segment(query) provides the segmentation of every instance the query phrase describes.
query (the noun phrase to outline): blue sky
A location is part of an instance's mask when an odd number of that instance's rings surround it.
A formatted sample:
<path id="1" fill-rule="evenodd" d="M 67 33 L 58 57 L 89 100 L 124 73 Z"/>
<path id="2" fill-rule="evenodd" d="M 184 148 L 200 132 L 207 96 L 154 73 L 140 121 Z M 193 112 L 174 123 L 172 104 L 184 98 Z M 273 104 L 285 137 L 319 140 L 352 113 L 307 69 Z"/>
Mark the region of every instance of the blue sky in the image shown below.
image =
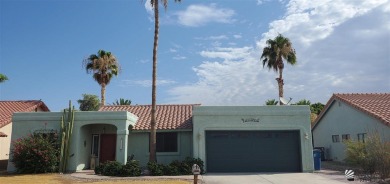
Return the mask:
<path id="1" fill-rule="evenodd" d="M 278 97 L 276 73 L 263 68 L 259 58 L 266 40 L 275 37 L 279 32 L 290 39 L 297 53 L 298 63 L 294 66 L 287 65 L 284 74 L 285 81 L 284 92 L 286 98 L 292 97 L 294 102 L 304 98 L 314 102 L 326 103 L 333 93 L 353 93 L 390 92 L 390 2 L 386 0 L 323 0 L 319 1 L 305 0 L 184 0 L 180 3 L 175 3 L 171 0 L 167 10 L 160 10 L 160 34 L 158 54 L 158 90 L 157 103 L 165 104 L 199 103 L 205 105 L 263 105 L 266 100 Z M 100 87 L 82 67 L 82 60 L 100 49 L 111 51 L 117 58 L 122 67 L 122 72 L 107 85 L 106 102 L 111 103 L 120 98 L 132 99 L 133 104 L 151 104 L 151 73 L 154 24 L 149 2 L 140 0 L 0 0 L 0 73 L 6 74 L 9 80 L 0 85 L 0 100 L 19 100 L 42 99 L 53 112 L 66 108 L 69 99 L 78 107 L 77 101 L 83 93 L 94 94 L 100 96 Z"/>

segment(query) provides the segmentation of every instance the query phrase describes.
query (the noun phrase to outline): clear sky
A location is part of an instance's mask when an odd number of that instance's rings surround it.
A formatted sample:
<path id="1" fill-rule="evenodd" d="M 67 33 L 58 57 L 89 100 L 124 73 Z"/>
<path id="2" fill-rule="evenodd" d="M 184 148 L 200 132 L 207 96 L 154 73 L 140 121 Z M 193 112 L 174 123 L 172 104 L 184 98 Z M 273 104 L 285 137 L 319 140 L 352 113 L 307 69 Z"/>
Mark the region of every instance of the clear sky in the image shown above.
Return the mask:
<path id="1" fill-rule="evenodd" d="M 284 72 L 285 85 L 284 92 L 286 98 L 292 97 L 295 102 L 301 99 L 325 103 L 333 93 L 353 93 L 390 92 L 390 2 L 386 0 L 240 0 L 183 0 L 180 4 L 170 0 L 167 11 L 160 10 L 160 34 L 158 54 L 158 79 L 157 104 L 170 104 L 199 103 L 203 105 L 264 105 L 266 100 L 278 97 L 276 73 L 263 68 L 259 58 L 266 40 L 275 37 L 279 32 L 290 39 L 297 53 L 298 63 L 294 66 L 286 65 Z M 122 71 L 118 77 L 113 78 L 106 91 L 106 102 L 111 103 L 120 98 L 131 99 L 134 104 L 151 104 L 152 53 L 154 24 L 149 2 L 140 0 L 0 0 L 0 72 L 8 76 L 9 80 L 0 85 L 0 100 L 23 100 L 42 99 L 52 111 L 58 111 L 66 107 L 70 99 L 77 108 L 77 100 L 81 98 L 83 93 L 100 95 L 100 87 L 82 66 L 82 60 L 100 49 L 111 51 L 117 58 L 122 67 Z"/>

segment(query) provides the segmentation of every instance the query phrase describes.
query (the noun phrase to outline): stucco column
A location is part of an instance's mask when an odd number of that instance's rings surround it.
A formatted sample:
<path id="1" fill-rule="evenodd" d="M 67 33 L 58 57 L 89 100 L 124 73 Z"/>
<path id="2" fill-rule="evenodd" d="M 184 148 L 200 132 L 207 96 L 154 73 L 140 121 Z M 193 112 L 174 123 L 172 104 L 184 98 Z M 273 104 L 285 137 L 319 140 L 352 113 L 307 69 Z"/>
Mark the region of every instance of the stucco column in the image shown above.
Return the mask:
<path id="1" fill-rule="evenodd" d="M 126 164 L 127 160 L 127 156 L 128 138 L 129 130 L 125 129 L 120 129 L 122 130 L 117 130 L 117 137 L 116 154 L 116 161 L 120 162 L 118 163 Z"/>

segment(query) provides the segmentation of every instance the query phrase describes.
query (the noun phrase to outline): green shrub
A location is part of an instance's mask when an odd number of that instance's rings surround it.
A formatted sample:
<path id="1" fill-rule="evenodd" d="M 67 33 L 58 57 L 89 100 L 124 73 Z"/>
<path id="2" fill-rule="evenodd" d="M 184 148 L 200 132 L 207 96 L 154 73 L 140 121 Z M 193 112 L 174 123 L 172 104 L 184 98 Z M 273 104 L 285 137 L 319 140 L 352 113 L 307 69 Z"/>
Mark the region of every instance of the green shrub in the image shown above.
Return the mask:
<path id="1" fill-rule="evenodd" d="M 195 163 L 196 164 L 200 167 L 201 171 L 201 175 L 202 174 L 206 173 L 204 171 L 204 163 L 200 158 L 196 158 L 186 157 L 184 161 L 183 162 L 188 166 L 187 170 L 188 174 L 192 174 L 192 167 Z"/>
<path id="2" fill-rule="evenodd" d="M 118 162 L 116 161 L 106 161 L 108 162 L 104 163 L 104 166 L 102 171 L 102 175 L 109 176 L 117 176 L 120 172 L 123 166 Z"/>
<path id="3" fill-rule="evenodd" d="M 164 167 L 166 167 L 162 164 L 159 164 L 155 162 L 148 162 L 147 167 L 150 172 L 151 175 L 154 176 L 160 176 L 164 175 Z"/>
<path id="4" fill-rule="evenodd" d="M 147 167 L 151 174 L 151 175 L 155 176 L 168 175 L 192 175 L 192 168 L 193 164 L 197 164 L 201 169 L 201 172 L 203 175 L 204 171 L 204 164 L 202 160 L 198 158 L 198 159 L 187 157 L 185 160 L 181 161 L 175 160 L 173 161 L 168 165 L 159 164 L 155 162 L 149 162 Z"/>
<path id="5" fill-rule="evenodd" d="M 169 165 L 167 165 L 164 171 L 164 175 L 183 175 L 182 169 L 182 165 L 183 163 L 179 161 L 175 160 L 176 161 L 172 161 Z"/>
<path id="6" fill-rule="evenodd" d="M 104 168 L 104 164 L 100 164 L 100 165 L 95 166 L 94 172 L 96 173 L 94 174 L 102 174 L 103 168 Z"/>
<path id="7" fill-rule="evenodd" d="M 59 158 L 59 150 L 57 142 L 58 138 L 57 134 L 51 134 L 43 136 L 42 134 L 35 134 L 24 138 L 21 138 L 13 142 L 12 141 L 13 147 L 11 151 L 12 157 L 11 161 L 13 162 L 19 173 L 40 173 L 55 172 L 58 170 Z"/>
<path id="8" fill-rule="evenodd" d="M 118 175 L 118 176 L 129 177 L 136 176 L 140 176 L 141 174 L 141 170 L 139 164 L 139 162 L 135 160 L 131 160 L 127 162 L 126 165 L 123 165 Z"/>
<path id="9" fill-rule="evenodd" d="M 380 178 L 383 179 L 390 177 L 390 142 L 382 142 L 378 133 L 374 133 L 368 137 L 365 143 L 354 141 L 346 141 L 346 157 L 345 161 L 348 163 L 361 169 L 364 173 L 372 175 L 378 173 Z"/>

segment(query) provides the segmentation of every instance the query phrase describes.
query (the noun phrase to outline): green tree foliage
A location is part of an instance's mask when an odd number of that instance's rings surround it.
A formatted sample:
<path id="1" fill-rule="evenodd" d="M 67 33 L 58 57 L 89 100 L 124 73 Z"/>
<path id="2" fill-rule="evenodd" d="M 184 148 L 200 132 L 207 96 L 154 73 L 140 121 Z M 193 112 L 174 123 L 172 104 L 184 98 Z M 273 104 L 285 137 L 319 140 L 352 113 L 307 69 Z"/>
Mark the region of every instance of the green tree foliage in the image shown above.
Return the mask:
<path id="1" fill-rule="evenodd" d="M 315 103 L 310 105 L 311 112 L 316 114 L 319 115 L 322 110 L 323 109 L 325 105 L 319 102 Z"/>
<path id="2" fill-rule="evenodd" d="M 368 174 L 372 175 L 377 172 L 382 180 L 383 179 L 390 177 L 390 142 L 382 141 L 378 132 L 375 132 L 370 134 L 364 142 L 354 141 L 349 141 L 345 142 L 346 146 L 346 157 L 345 161 L 350 164 L 361 169 L 365 175 Z"/>
<path id="3" fill-rule="evenodd" d="M 58 170 L 59 158 L 58 134 L 56 132 L 51 134 L 45 134 L 45 136 L 42 134 L 34 134 L 24 138 L 17 139 L 16 141 L 12 142 L 13 146 L 11 153 L 13 155 L 12 160 L 19 173 L 40 173 L 55 172 Z"/>
<path id="4" fill-rule="evenodd" d="M 9 79 L 8 78 L 6 75 L 5 75 L 0 73 L 0 83 L 4 82 Z"/>
<path id="5" fill-rule="evenodd" d="M 262 59 L 263 67 L 266 65 L 269 70 L 273 69 L 275 72 L 279 72 L 279 77 L 275 79 L 278 81 L 279 97 L 283 97 L 283 87 L 284 83 L 283 76 L 284 62 L 285 60 L 288 64 L 295 65 L 297 61 L 295 51 L 289 39 L 279 34 L 278 36 L 273 39 L 269 39 L 266 43 L 268 45 L 264 48 L 260 59 Z M 279 105 L 283 105 L 281 101 Z"/>
<path id="6" fill-rule="evenodd" d="M 115 56 L 110 52 L 102 50 L 99 50 L 97 54 L 93 54 L 83 61 L 83 65 L 84 65 L 87 72 L 88 73 L 93 73 L 93 77 L 96 82 L 101 86 L 101 105 L 105 105 L 105 95 L 106 87 L 110 82 L 113 76 L 117 76 L 118 75 L 120 70 L 120 66 Z"/>
<path id="7" fill-rule="evenodd" d="M 269 99 L 264 103 L 267 105 L 277 105 L 278 103 L 279 102 L 275 99 Z"/>
<path id="8" fill-rule="evenodd" d="M 291 105 L 310 105 L 311 103 L 309 100 L 303 99 L 299 101 L 296 103 Z"/>
<path id="9" fill-rule="evenodd" d="M 80 105 L 79 109 L 82 111 L 97 111 L 99 108 L 99 99 L 97 95 L 87 94 L 82 94 L 83 98 L 84 99 L 80 99 L 77 101 Z"/>
<path id="10" fill-rule="evenodd" d="M 119 100 L 115 100 L 117 101 L 111 104 L 113 105 L 131 105 L 131 103 L 132 101 L 128 99 L 121 98 Z"/>

